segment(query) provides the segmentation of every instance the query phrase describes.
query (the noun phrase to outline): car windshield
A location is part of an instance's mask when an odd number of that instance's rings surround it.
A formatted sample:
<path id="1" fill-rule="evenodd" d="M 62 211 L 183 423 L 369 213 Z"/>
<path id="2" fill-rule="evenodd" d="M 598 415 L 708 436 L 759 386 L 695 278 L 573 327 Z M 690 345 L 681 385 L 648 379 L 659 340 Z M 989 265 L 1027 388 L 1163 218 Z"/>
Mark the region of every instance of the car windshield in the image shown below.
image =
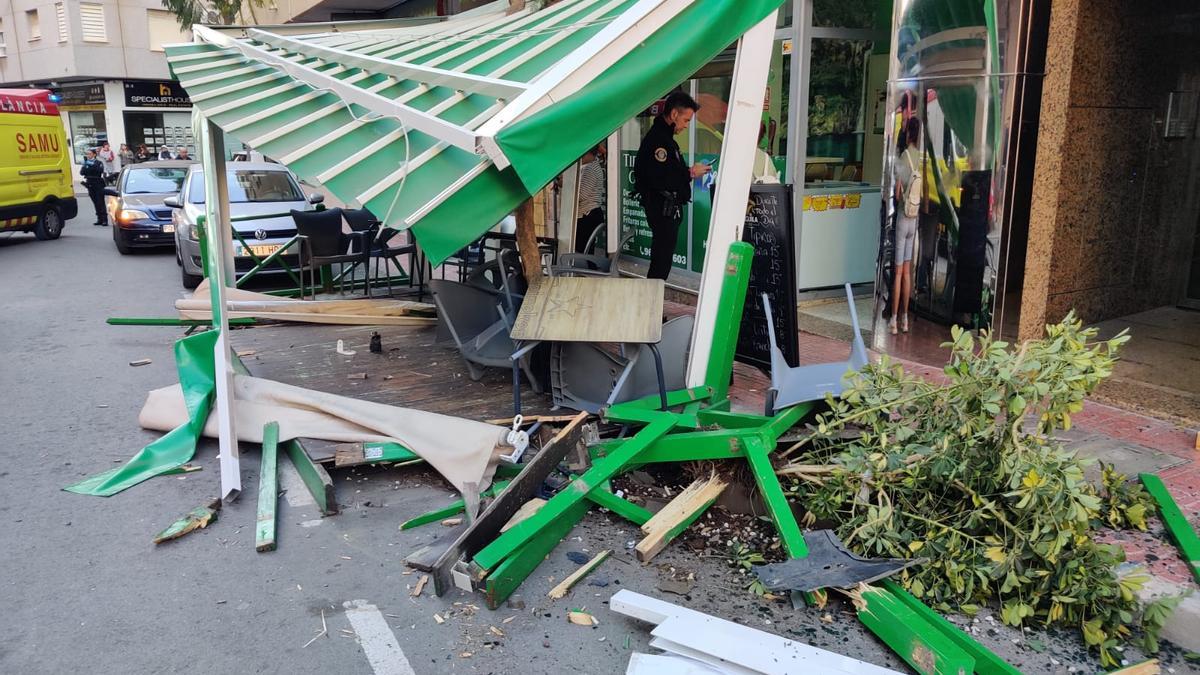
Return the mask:
<path id="1" fill-rule="evenodd" d="M 177 168 L 139 168 L 129 170 L 126 176 L 123 190 L 124 194 L 155 194 L 178 193 L 187 172 L 186 166 Z"/>
<path id="2" fill-rule="evenodd" d="M 230 203 L 273 202 L 296 202 L 306 200 L 299 188 L 286 171 L 258 169 L 237 169 L 227 171 L 228 190 Z M 189 188 L 189 201 L 194 204 L 205 203 L 205 187 L 203 173 L 197 172 L 192 176 Z"/>

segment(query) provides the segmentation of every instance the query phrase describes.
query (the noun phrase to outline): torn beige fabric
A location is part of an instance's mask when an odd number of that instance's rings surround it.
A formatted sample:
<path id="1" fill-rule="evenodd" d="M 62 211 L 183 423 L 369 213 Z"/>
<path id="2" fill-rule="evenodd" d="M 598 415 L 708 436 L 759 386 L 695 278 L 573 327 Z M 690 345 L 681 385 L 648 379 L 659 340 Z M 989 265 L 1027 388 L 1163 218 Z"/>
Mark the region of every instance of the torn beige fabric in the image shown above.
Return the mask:
<path id="1" fill-rule="evenodd" d="M 432 325 L 436 323 L 436 308 L 431 304 L 389 299 L 304 300 L 283 298 L 229 287 L 226 291 L 226 303 L 229 318 L 252 318 L 309 323 L 352 325 Z M 175 305 L 182 319 L 211 320 L 211 302 L 208 289 L 208 280 L 204 279 L 190 298 L 176 300 Z"/>
<path id="2" fill-rule="evenodd" d="M 249 376 L 234 375 L 234 389 L 236 430 L 240 441 L 261 443 L 263 426 L 272 420 L 279 423 L 279 441 L 297 438 L 311 438 L 339 442 L 396 442 L 413 451 L 432 466 L 462 494 L 475 494 L 490 484 L 500 455 L 510 453 L 512 448 L 504 443 L 508 431 L 503 427 L 460 418 L 344 397 Z M 187 414 L 180 385 L 150 391 L 138 421 L 143 428 L 166 432 L 187 422 Z M 204 430 L 204 436 L 217 437 L 217 418 L 211 414 Z"/>

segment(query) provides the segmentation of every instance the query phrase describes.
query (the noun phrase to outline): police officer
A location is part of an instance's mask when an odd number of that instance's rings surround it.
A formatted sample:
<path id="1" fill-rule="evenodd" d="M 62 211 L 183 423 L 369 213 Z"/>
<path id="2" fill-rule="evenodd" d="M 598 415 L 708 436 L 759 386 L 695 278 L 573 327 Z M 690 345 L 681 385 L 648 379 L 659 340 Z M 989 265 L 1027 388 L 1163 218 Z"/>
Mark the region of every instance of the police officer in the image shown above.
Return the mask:
<path id="1" fill-rule="evenodd" d="M 667 279 L 672 266 L 672 256 L 675 249 L 682 217 L 682 206 L 691 201 L 691 180 L 711 171 L 711 166 L 700 163 L 688 168 L 674 136 L 686 130 L 699 106 L 696 101 L 684 92 L 675 91 L 667 96 L 662 112 L 654 119 L 653 125 L 643 138 L 634 164 L 634 187 L 640 198 L 652 235 L 650 262 L 647 278 Z"/>
<path id="2" fill-rule="evenodd" d="M 97 157 L 97 153 L 93 148 L 85 151 L 85 159 L 80 168 L 80 172 L 95 210 L 97 219 L 93 226 L 108 226 L 104 190 L 105 185 L 104 174 L 104 163 Z"/>

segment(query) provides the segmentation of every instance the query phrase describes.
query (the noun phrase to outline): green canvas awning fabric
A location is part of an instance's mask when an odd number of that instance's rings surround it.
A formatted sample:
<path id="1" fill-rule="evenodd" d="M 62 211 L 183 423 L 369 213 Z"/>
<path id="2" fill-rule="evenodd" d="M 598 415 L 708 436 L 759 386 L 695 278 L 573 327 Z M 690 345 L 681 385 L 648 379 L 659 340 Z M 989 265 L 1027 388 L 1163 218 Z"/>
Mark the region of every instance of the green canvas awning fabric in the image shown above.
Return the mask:
<path id="1" fill-rule="evenodd" d="M 210 330 L 176 341 L 174 348 L 178 376 L 182 388 L 189 421 L 150 443 L 124 465 L 89 477 L 63 489 L 80 494 L 108 497 L 153 477 L 176 469 L 192 459 L 212 405 L 215 394 L 215 345 L 218 331 Z"/>
<path id="2" fill-rule="evenodd" d="M 303 180 L 321 184 L 342 202 L 367 207 L 390 227 L 412 229 L 430 261 L 437 265 L 479 237 L 601 139 L 696 70 L 778 6 L 783 0 L 564 0 L 539 10 L 506 14 L 506 0 L 434 24 L 365 30 L 319 28 L 324 32 L 279 34 L 248 28 L 241 31 L 197 30 L 198 43 L 166 46 L 171 71 L 187 91 L 195 107 L 228 134 L 292 169 Z M 628 11 L 670 11 L 672 15 L 654 34 L 635 44 L 563 100 L 535 107 L 529 115 L 514 114 L 493 136 L 509 165 L 500 170 L 484 150 L 476 132 L 528 89 L 539 91 L 539 77 L 589 65 L 589 41 Z"/>

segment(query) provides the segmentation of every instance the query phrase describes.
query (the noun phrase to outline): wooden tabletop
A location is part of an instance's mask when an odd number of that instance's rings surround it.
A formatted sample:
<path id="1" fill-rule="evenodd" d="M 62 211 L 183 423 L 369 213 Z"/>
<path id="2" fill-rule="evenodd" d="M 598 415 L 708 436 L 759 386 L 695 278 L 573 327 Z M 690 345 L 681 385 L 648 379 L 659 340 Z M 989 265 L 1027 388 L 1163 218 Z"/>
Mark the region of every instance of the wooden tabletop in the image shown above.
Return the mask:
<path id="1" fill-rule="evenodd" d="M 514 340 L 633 343 L 658 343 L 661 337 L 665 286 L 663 280 L 604 277 L 544 277 L 528 289 L 510 335 Z"/>

